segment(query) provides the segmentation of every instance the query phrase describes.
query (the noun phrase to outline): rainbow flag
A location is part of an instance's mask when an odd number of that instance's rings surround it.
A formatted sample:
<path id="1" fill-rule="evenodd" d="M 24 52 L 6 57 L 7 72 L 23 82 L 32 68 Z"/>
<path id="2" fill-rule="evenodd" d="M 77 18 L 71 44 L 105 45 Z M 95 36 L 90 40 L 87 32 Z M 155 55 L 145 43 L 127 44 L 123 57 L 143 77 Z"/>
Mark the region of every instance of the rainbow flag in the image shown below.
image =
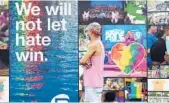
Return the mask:
<path id="1" fill-rule="evenodd" d="M 129 96 L 130 99 L 140 99 L 141 98 L 142 90 L 142 83 L 140 82 L 131 82 L 130 86 L 131 90 Z"/>

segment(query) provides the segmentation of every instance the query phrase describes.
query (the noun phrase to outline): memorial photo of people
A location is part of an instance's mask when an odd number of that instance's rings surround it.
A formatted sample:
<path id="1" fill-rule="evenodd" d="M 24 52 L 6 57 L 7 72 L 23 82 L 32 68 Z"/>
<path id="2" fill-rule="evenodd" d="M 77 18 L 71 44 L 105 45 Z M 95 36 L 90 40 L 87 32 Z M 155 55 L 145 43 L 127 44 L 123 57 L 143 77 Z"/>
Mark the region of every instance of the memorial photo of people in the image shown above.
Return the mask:
<path id="1" fill-rule="evenodd" d="M 148 52 L 147 59 L 149 67 L 150 69 L 151 67 L 151 65 L 165 65 L 169 64 L 169 26 L 148 26 L 147 41 L 147 54 Z"/>
<path id="2" fill-rule="evenodd" d="M 168 13 L 169 9 L 169 1 L 167 0 L 149 0 L 147 1 L 148 13 L 148 24 L 151 25 L 169 25 L 169 11 Z"/>
<path id="3" fill-rule="evenodd" d="M 155 11 L 169 11 L 169 1 L 167 0 L 147 0 L 147 6 L 148 12 Z"/>
<path id="4" fill-rule="evenodd" d="M 115 90 L 113 91 L 120 90 L 124 90 L 124 79 L 122 78 L 113 78 L 105 77 L 104 80 L 104 85 L 103 90 Z"/>
<path id="5" fill-rule="evenodd" d="M 9 34 L 8 32 L 9 30 L 9 10 L 8 12 L 9 9 L 8 4 L 8 0 L 2 0 L 2 2 L 0 2 L 0 50 L 8 49 Z"/>
<path id="6" fill-rule="evenodd" d="M 148 15 L 148 24 L 151 25 L 169 25 L 169 12 L 167 11 L 168 12 L 164 11 L 166 12 L 161 12 L 155 11 L 157 12 L 149 12 Z"/>
<path id="7" fill-rule="evenodd" d="M 150 69 L 149 67 L 148 74 L 148 78 L 165 78 L 169 79 L 169 65 L 153 65 Z"/>
<path id="8" fill-rule="evenodd" d="M 97 22 L 101 24 L 101 25 L 110 24 L 123 24 L 124 22 L 124 16 L 125 16 L 124 14 L 123 1 L 114 0 L 108 1 L 101 1 L 91 0 L 89 1 L 79 1 L 79 24 L 82 25 L 86 25 L 92 22 Z"/>

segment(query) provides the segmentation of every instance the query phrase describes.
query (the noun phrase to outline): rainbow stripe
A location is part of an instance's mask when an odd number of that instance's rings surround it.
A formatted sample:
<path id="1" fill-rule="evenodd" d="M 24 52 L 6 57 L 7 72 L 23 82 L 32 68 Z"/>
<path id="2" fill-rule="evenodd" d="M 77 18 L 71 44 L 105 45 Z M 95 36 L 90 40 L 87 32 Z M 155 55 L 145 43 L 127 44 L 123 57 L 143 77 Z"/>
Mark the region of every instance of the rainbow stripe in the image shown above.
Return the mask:
<path id="1" fill-rule="evenodd" d="M 141 98 L 142 90 L 142 83 L 140 82 L 131 82 L 130 86 L 131 90 L 130 94 L 129 95 L 130 100 L 131 99 L 136 99 L 134 98 L 139 99 Z"/>
<path id="2" fill-rule="evenodd" d="M 13 80 L 14 78 L 17 81 L 28 82 L 30 83 L 24 84 L 23 83 L 19 89 L 28 90 L 35 90 L 40 89 L 43 85 L 40 80 L 44 79 L 42 78 L 44 77 L 39 74 L 40 69 L 36 67 L 43 62 L 40 61 L 36 61 L 38 62 L 32 62 L 34 63 L 28 62 L 18 62 L 15 64 L 14 64 L 17 70 L 19 70 L 20 73 L 21 71 L 23 75 L 13 76 Z M 14 17 L 10 20 L 11 24 L 10 26 L 14 26 L 15 28 L 16 22 L 17 21 L 24 21 L 26 24 L 29 21 L 35 21 L 42 16 L 42 12 L 40 15 L 36 16 L 30 15 L 32 14 L 26 15 L 24 12 L 21 16 L 16 13 L 16 9 L 15 6 L 12 8 L 11 6 L 10 8 L 12 15 L 16 15 L 16 18 Z M 40 34 L 40 31 L 36 30 L 36 29 L 32 31 L 26 31 L 28 30 L 23 31 L 23 30 L 16 31 L 14 27 L 10 32 L 11 32 L 12 36 L 16 37 L 15 36 L 16 33 L 19 33 L 19 35 L 25 37 L 23 38 L 27 38 L 29 36 L 37 36 L 35 35 Z M 16 51 L 20 53 L 26 51 L 41 51 L 43 50 L 43 46 L 36 46 L 38 45 L 32 46 L 22 46 L 20 45 L 16 48 L 11 47 L 14 51 Z M 35 6 L 40 6 L 40 2 L 39 0 L 35 1 L 29 0 L 20 0 L 18 1 L 11 1 L 11 5 L 14 5 L 16 2 L 20 4 L 25 3 L 27 7 L 28 5 L 28 3 L 32 3 L 32 6 L 37 5 Z M 15 93 L 15 95 L 24 96 L 36 97 L 36 95 L 29 92 L 27 93 L 25 93 L 21 91 L 17 92 L 19 93 Z M 12 40 L 11 42 L 12 46 L 15 42 L 15 40 Z M 33 100 L 31 101 L 35 101 L 37 100 Z M 34 72 L 35 71 L 37 72 Z"/>

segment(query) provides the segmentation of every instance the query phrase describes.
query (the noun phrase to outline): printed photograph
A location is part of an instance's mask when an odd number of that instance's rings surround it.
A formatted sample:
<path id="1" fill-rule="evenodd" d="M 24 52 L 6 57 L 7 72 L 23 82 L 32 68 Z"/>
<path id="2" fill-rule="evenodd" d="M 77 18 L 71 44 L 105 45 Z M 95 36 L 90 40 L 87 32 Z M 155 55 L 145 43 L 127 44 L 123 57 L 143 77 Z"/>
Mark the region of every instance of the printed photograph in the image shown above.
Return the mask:
<path id="1" fill-rule="evenodd" d="M 9 77 L 0 76 L 0 102 L 2 103 L 9 102 Z"/>
<path id="2" fill-rule="evenodd" d="M 147 78 L 125 78 L 125 101 L 130 102 L 143 102 L 147 101 Z"/>
<path id="3" fill-rule="evenodd" d="M 148 72 L 148 78 L 160 78 L 161 77 L 160 74 L 160 66 L 156 65 L 158 66 L 152 66 L 151 68 L 147 68 L 149 69 Z"/>
<path id="4" fill-rule="evenodd" d="M 148 74 L 148 78 L 165 78 L 169 79 L 169 66 L 168 65 L 164 65 L 158 66 L 160 65 L 156 65 L 152 66 L 150 69 L 149 67 Z"/>
<path id="5" fill-rule="evenodd" d="M 0 50 L 3 50 L 6 49 L 4 50 L 8 49 L 9 34 L 9 13 L 8 0 L 1 0 L 0 3 Z"/>
<path id="6" fill-rule="evenodd" d="M 169 92 L 148 92 L 148 103 L 168 103 L 169 101 Z"/>
<path id="7" fill-rule="evenodd" d="M 105 65 L 104 68 L 105 72 L 105 76 L 110 77 L 146 77 L 147 75 L 147 63 L 146 50 L 147 46 L 146 41 L 146 29 L 145 25 L 105 25 L 103 26 L 102 27 L 102 39 L 105 49 L 105 62 L 104 60 Z"/>
<path id="8" fill-rule="evenodd" d="M 123 1 L 114 0 L 108 1 L 102 1 L 90 0 L 88 1 L 79 1 L 79 24 L 82 25 L 87 25 L 92 22 L 97 22 L 101 24 L 101 25 L 110 24 L 123 24 L 124 22 L 124 15 L 125 17 L 124 12 Z"/>
<path id="9" fill-rule="evenodd" d="M 149 15 L 147 16 L 148 20 L 148 25 L 169 25 L 169 12 L 150 12 L 146 15 Z"/>
<path id="10" fill-rule="evenodd" d="M 165 78 L 169 79 L 169 65 L 161 65 L 160 68 L 160 76 L 161 78 Z"/>
<path id="11" fill-rule="evenodd" d="M 167 0 L 147 0 L 147 2 L 148 12 L 155 11 L 169 11 L 169 1 Z"/>
<path id="12" fill-rule="evenodd" d="M 147 62 L 150 69 L 151 71 L 152 65 L 168 65 L 169 63 L 169 26 L 148 26 L 147 41 Z"/>
<path id="13" fill-rule="evenodd" d="M 148 79 L 148 91 L 169 91 L 169 87 L 168 89 L 169 85 L 169 79 Z"/>
<path id="14" fill-rule="evenodd" d="M 110 77 L 105 77 L 104 80 L 104 85 L 103 90 L 114 90 L 115 91 L 120 90 L 124 90 L 124 78 L 110 78 L 112 77 L 108 78 Z"/>
<path id="15" fill-rule="evenodd" d="M 146 24 L 147 9 L 146 4 L 146 0 L 124 0 L 124 8 L 125 14 L 124 23 L 127 24 Z"/>

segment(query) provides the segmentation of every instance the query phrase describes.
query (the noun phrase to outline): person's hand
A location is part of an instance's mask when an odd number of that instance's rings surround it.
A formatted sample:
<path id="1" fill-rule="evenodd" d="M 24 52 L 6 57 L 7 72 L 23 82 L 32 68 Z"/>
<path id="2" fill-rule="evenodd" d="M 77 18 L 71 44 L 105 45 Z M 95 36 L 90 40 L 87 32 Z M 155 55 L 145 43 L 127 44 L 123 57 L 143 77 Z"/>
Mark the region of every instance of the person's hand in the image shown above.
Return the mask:
<path id="1" fill-rule="evenodd" d="M 164 58 L 165 61 L 168 65 L 169 61 L 169 55 L 166 51 Z"/>
<path id="2" fill-rule="evenodd" d="M 92 66 L 91 62 L 89 61 L 84 65 L 83 66 L 87 69 Z"/>

